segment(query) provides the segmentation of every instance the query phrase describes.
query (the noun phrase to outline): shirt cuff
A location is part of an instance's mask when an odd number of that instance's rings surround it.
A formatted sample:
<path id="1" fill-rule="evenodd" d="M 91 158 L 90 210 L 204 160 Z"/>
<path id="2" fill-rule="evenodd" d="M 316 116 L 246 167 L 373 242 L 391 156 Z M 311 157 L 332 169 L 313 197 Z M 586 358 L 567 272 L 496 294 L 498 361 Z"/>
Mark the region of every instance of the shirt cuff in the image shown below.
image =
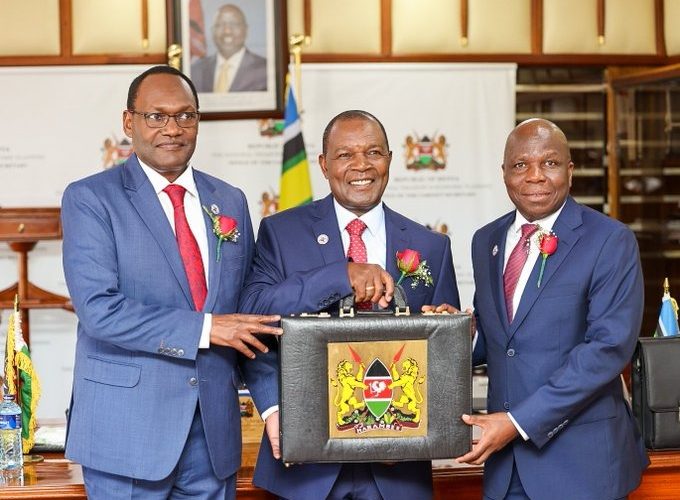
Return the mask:
<path id="1" fill-rule="evenodd" d="M 212 323 L 212 314 L 205 314 L 204 319 L 201 335 L 199 343 L 199 349 L 206 349 L 210 348 L 210 334 Z"/>
<path id="2" fill-rule="evenodd" d="M 279 406 L 278 405 L 274 405 L 263 412 L 261 415 L 262 420 L 265 421 L 270 415 L 279 410 Z"/>
<path id="3" fill-rule="evenodd" d="M 529 437 L 526 433 L 517 422 L 511 414 L 509 411 L 507 414 L 512 423 L 515 427 L 523 439 L 525 441 L 529 441 Z"/>

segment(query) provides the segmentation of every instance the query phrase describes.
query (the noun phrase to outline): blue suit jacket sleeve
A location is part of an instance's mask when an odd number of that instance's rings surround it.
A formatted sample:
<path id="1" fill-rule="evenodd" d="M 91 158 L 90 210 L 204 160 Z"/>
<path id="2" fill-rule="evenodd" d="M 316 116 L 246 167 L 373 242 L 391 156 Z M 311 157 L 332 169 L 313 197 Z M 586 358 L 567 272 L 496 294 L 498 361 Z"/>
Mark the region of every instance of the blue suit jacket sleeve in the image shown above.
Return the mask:
<path id="1" fill-rule="evenodd" d="M 127 349 L 156 353 L 162 345 L 184 346 L 184 358 L 195 359 L 204 318 L 204 314 L 191 310 L 145 303 L 125 296 L 120 290 L 118 281 L 117 246 L 108 212 L 98 195 L 84 183 L 74 183 L 66 189 L 62 202 L 63 246 L 63 262 L 66 281 L 75 310 L 82 325 L 89 336 Z M 187 343 L 187 338 L 195 339 L 191 343 Z M 143 261 L 144 255 L 140 254 L 139 259 Z"/>
<path id="2" fill-rule="evenodd" d="M 241 296 L 240 310 L 244 312 L 287 315 L 305 312 L 316 312 L 324 309 L 352 292 L 347 271 L 347 263 L 345 259 L 341 259 L 336 262 L 285 275 L 285 255 L 277 244 L 282 239 L 275 234 L 277 228 L 265 218 L 260 225 L 253 267 Z M 304 248 L 298 248 L 295 252 L 304 252 Z"/>
<path id="3" fill-rule="evenodd" d="M 562 367 L 541 387 L 529 397 L 512 408 L 512 415 L 539 449 L 549 441 L 548 433 L 555 423 L 573 418 L 591 402 L 602 388 L 617 378 L 631 358 L 639 333 L 637 329 L 641 321 L 643 286 L 638 250 L 634 235 L 622 225 L 618 225 L 605 242 L 600 251 L 594 267 L 585 304 L 587 311 L 583 342 L 573 348 Z M 552 311 L 544 311 L 548 316 Z"/>
<path id="4" fill-rule="evenodd" d="M 278 404 L 278 357 L 276 349 L 271 349 L 266 353 L 255 350 L 256 358 L 251 360 L 239 352 L 238 357 L 240 371 L 252 396 L 254 402 L 260 414 L 266 410 Z M 252 225 L 250 217 L 244 217 L 244 226 L 241 231 L 242 237 L 247 240 L 245 262 L 252 262 L 255 247 Z M 270 346 L 275 338 L 268 335 L 263 335 L 259 339 Z M 244 282 L 251 266 L 243 266 L 242 282 Z M 245 197 L 243 195 L 244 213 L 249 213 Z"/>

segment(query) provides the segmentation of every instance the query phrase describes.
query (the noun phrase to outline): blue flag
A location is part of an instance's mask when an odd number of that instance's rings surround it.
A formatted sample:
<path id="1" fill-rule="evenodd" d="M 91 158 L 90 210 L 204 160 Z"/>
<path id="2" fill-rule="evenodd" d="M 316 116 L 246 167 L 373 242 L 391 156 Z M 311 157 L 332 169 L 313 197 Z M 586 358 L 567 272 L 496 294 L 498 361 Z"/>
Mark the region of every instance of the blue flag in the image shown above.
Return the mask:
<path id="1" fill-rule="evenodd" d="M 664 293 L 657 326 L 656 328 L 655 337 L 659 337 L 676 336 L 680 334 L 680 330 L 678 324 L 678 319 L 676 313 L 676 309 L 675 300 L 671 298 L 670 293 Z"/>

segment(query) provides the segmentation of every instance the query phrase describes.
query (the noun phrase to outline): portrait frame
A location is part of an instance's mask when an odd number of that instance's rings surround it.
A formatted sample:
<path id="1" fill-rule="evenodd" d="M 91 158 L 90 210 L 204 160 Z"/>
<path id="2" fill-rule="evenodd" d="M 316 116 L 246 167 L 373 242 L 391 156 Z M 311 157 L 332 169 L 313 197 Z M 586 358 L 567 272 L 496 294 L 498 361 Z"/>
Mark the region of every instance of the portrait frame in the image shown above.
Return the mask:
<path id="1" fill-rule="evenodd" d="M 264 118 L 283 118 L 286 70 L 289 59 L 286 14 L 286 0 L 200 0 L 190 8 L 190 0 L 167 0 L 168 46 L 177 45 L 181 47 L 180 70 L 193 80 L 199 95 L 199 108 L 202 120 L 218 120 Z M 213 91 L 213 76 L 216 64 L 220 59 L 212 32 L 218 9 L 229 4 L 235 6 L 242 12 L 247 24 L 244 48 L 245 52 L 238 70 L 231 75 L 231 88 L 237 87 L 236 91 L 217 92 Z M 253 61 L 248 70 L 244 70 L 246 61 Z M 249 71 L 250 78 L 242 79 Z"/>

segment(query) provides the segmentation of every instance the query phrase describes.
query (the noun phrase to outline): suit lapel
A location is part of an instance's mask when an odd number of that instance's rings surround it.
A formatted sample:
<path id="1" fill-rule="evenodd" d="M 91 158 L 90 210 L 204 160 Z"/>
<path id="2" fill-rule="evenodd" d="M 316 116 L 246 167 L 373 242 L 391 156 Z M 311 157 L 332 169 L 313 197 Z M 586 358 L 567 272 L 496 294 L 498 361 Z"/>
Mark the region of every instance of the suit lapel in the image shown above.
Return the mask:
<path id="1" fill-rule="evenodd" d="M 171 227 L 150 182 L 138 163 L 136 155 L 132 155 L 123 166 L 123 184 L 132 204 L 147 227 L 152 237 L 156 240 L 165 256 L 174 275 L 189 304 L 193 307 L 193 303 L 183 263 L 179 251 L 176 239 Z"/>
<path id="2" fill-rule="evenodd" d="M 528 314 L 563 262 L 566 257 L 572 250 L 580 238 L 577 228 L 582 225 L 582 215 L 580 207 L 569 197 L 563 209 L 553 227 L 553 231 L 559 239 L 557 249 L 554 254 L 548 257 L 546 261 L 540 289 L 537 285 L 541 266 L 542 256 L 539 255 L 522 295 L 516 314 L 510 329 L 510 338 L 515 334 Z"/>
<path id="3" fill-rule="evenodd" d="M 397 251 L 402 251 L 409 248 L 410 241 L 406 226 L 396 215 L 396 213 L 384 205 L 386 237 L 386 270 L 393 278 L 397 282 L 401 274 L 398 269 L 396 255 Z M 404 290 L 408 292 L 409 287 L 404 287 Z"/>
<path id="4" fill-rule="evenodd" d="M 312 216 L 313 220 L 312 227 L 316 245 L 320 252 L 325 264 L 337 262 L 344 254 L 341 236 L 334 208 L 332 195 L 330 195 L 315 204 Z"/>
<path id="5" fill-rule="evenodd" d="M 220 285 L 220 280 L 221 276 L 220 267 L 221 262 L 216 262 L 218 238 L 214 234 L 212 220 L 208 214 L 202 211 L 205 224 L 208 243 L 209 256 L 208 261 L 208 294 L 204 306 L 204 311 L 213 311 Z M 222 207 L 216 197 L 215 189 L 205 176 L 194 169 L 194 178 L 198 192 L 201 205 L 210 209 L 213 205 L 219 207 L 221 213 L 228 215 L 224 210 L 227 207 Z M 225 241 L 222 244 L 222 252 L 229 243 L 229 242 Z"/>
<path id="6" fill-rule="evenodd" d="M 503 274 L 504 260 L 507 232 L 513 220 L 514 211 L 500 222 L 490 235 L 488 248 L 490 263 L 490 268 L 491 289 L 497 312 L 507 332 L 509 328 L 507 308 L 505 301 L 505 295 L 503 283 Z"/>

